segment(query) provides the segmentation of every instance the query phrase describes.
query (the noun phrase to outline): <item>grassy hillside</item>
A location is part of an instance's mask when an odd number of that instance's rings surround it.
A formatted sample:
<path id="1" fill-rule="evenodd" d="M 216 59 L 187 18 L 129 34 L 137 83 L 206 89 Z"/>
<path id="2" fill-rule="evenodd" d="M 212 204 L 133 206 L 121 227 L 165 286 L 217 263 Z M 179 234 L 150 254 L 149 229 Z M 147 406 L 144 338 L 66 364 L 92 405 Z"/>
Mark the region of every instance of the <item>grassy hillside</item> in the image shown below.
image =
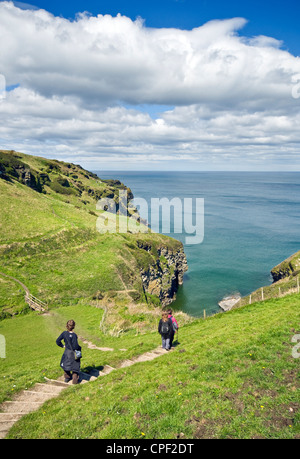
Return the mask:
<path id="1" fill-rule="evenodd" d="M 110 195 L 118 207 L 118 190 L 127 188 L 119 182 L 104 182 L 78 166 L 10 152 L 0 152 L 0 257 L 0 272 L 16 278 L 25 284 L 33 294 L 49 305 L 49 313 L 42 315 L 29 310 L 24 301 L 24 293 L 20 285 L 11 279 L 0 275 L 0 333 L 6 340 L 6 359 L 0 358 L 0 402 L 10 399 L 22 389 L 29 389 L 46 378 L 58 378 L 62 373 L 59 364 L 62 351 L 54 342 L 70 318 L 75 319 L 77 335 L 99 346 L 112 348 L 106 352 L 83 345 L 82 370 L 87 371 L 92 367 L 100 368 L 105 365 L 116 367 L 123 361 L 140 355 L 161 345 L 157 325 L 161 310 L 161 297 L 152 292 L 167 291 L 174 280 L 174 258 L 182 249 L 182 244 L 173 239 L 147 231 L 143 233 L 100 234 L 95 228 L 100 213 L 96 208 L 97 198 Z M 88 384 L 67 388 L 58 398 L 48 402 L 38 411 L 26 416 L 16 423 L 9 434 L 9 438 L 141 438 L 160 439 L 193 438 L 299 438 L 299 359 L 292 355 L 293 337 L 299 333 L 300 295 L 295 294 L 248 305 L 202 320 L 192 320 L 183 313 L 176 313 L 180 326 L 178 343 L 174 350 L 150 362 L 139 363 L 127 368 L 120 368 L 108 375 Z M 151 292 L 146 289 L 143 276 L 152 287 Z"/>
<path id="2" fill-rule="evenodd" d="M 111 197 L 119 207 L 118 194 L 119 189 L 127 190 L 128 198 L 132 197 L 131 190 L 118 181 L 102 181 L 95 175 L 86 171 L 79 166 L 11 152 L 0 152 L 1 169 L 0 184 L 0 210 L 1 214 L 0 233 L 0 271 L 20 280 L 29 288 L 30 292 L 53 308 L 63 306 L 81 304 L 92 304 L 99 307 L 107 308 L 109 312 L 119 316 L 118 325 L 119 330 L 129 329 L 132 324 L 130 318 L 123 310 L 132 303 L 140 305 L 141 310 L 154 310 L 154 306 L 161 305 L 161 298 L 146 292 L 139 272 L 153 266 L 158 270 L 159 258 L 158 250 L 164 246 L 173 253 L 182 250 L 182 244 L 175 240 L 162 235 L 150 233 L 145 226 L 143 233 L 132 233 L 100 234 L 95 227 L 102 213 L 96 210 L 97 200 L 102 197 Z M 0 314 L 4 317 L 27 309 L 19 285 L 0 276 Z M 164 277 L 166 291 L 171 284 L 173 272 L 170 267 L 170 275 Z M 131 213 L 128 217 L 120 215 L 119 220 L 132 221 L 131 228 L 136 227 L 136 219 L 130 218 Z M 52 186 L 60 182 L 60 187 Z M 132 214 L 137 214 L 131 207 Z"/>
<path id="3" fill-rule="evenodd" d="M 42 409 L 23 418 L 10 431 L 9 438 L 139 438 L 160 439 L 193 438 L 299 438 L 299 360 L 292 357 L 293 344 L 290 339 L 299 331 L 300 301 L 299 295 L 291 295 L 282 299 L 266 301 L 216 315 L 205 320 L 197 320 L 179 330 L 179 344 L 174 351 L 151 362 L 139 363 L 129 368 L 121 368 L 108 375 L 88 384 L 69 388 L 56 399 L 45 404 Z M 68 310 L 56 310 L 55 316 L 26 316 L 0 322 L 0 332 L 7 337 L 8 358 L 1 362 L 1 396 L 6 398 L 25 385 L 28 389 L 38 377 L 41 382 L 44 376 L 55 377 L 59 372 L 58 366 L 61 350 L 55 346 L 55 339 L 68 316 Z M 124 335 L 119 338 L 110 338 L 102 334 L 98 326 L 101 313 L 90 307 L 82 308 L 74 307 L 71 312 L 80 325 L 77 332 L 88 337 L 98 344 L 113 346 L 114 351 L 109 353 L 83 348 L 83 368 L 107 364 L 114 366 L 121 361 L 156 347 L 161 342 L 157 332 L 140 336 Z M 16 333 L 21 337 L 16 347 L 15 343 Z M 28 357 L 24 359 L 24 351 Z"/>
<path id="4" fill-rule="evenodd" d="M 237 304 L 236 307 L 240 307 L 242 305 L 273 298 L 280 298 L 292 293 L 300 293 L 300 252 L 297 252 L 286 259 L 271 270 L 271 274 L 273 278 L 273 283 L 258 289 L 247 296 L 242 298 Z"/>

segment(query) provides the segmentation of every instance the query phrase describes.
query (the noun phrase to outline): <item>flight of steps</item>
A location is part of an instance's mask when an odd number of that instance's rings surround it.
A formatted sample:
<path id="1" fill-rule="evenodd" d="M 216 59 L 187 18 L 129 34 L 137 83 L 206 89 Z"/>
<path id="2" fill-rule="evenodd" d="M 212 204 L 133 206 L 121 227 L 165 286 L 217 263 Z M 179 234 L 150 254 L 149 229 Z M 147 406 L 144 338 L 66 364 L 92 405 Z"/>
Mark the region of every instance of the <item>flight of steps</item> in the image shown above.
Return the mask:
<path id="1" fill-rule="evenodd" d="M 22 391 L 14 397 L 13 401 L 7 401 L 0 405 L 0 439 L 3 439 L 8 433 L 11 427 L 23 416 L 31 412 L 38 410 L 46 401 L 57 397 L 61 392 L 72 384 L 72 382 L 66 383 L 64 381 L 64 377 L 62 376 L 57 380 L 53 380 L 45 378 L 45 383 L 38 383 L 31 389 Z M 88 374 L 81 371 L 79 381 L 80 384 L 88 383 L 106 375 L 119 368 L 124 368 L 129 367 L 137 363 L 142 362 L 150 361 L 162 355 L 166 355 L 167 352 L 162 348 L 158 348 L 153 351 L 147 352 L 133 359 L 125 360 L 116 368 L 106 365 L 100 369 L 91 369 Z"/>

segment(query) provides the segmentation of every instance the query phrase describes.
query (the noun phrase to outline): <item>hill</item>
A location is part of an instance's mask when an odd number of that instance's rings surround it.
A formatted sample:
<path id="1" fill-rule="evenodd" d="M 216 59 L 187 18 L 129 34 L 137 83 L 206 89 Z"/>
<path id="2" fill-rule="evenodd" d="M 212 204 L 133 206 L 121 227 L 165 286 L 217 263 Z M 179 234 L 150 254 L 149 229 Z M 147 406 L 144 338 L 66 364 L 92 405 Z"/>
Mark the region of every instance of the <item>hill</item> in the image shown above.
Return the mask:
<path id="1" fill-rule="evenodd" d="M 96 221 L 102 214 L 96 208 L 97 199 L 107 193 L 117 194 L 117 189 L 126 185 L 104 182 L 85 171 L 76 170 L 77 178 L 71 178 L 67 163 L 55 162 L 55 173 L 47 160 L 11 152 L 2 152 L 0 188 L 1 204 L 1 272 L 16 278 L 25 284 L 33 294 L 48 304 L 49 310 L 45 315 L 29 310 L 25 303 L 21 286 L 10 278 L 0 276 L 0 304 L 2 315 L 0 322 L 0 335 L 5 338 L 6 354 L 0 361 L 1 374 L 0 403 L 17 398 L 21 390 L 32 391 L 36 384 L 61 377 L 59 363 L 62 351 L 55 343 L 67 320 L 73 317 L 83 352 L 82 370 L 87 373 L 109 366 L 117 369 L 93 382 L 69 387 L 37 410 L 21 418 L 9 431 L 8 438 L 41 438 L 158 439 L 246 438 L 299 438 L 299 338 L 300 298 L 298 293 L 250 304 L 204 319 L 192 319 L 181 313 L 175 313 L 180 325 L 175 348 L 154 360 L 144 361 L 138 359 L 161 344 L 156 325 L 162 306 L 171 300 L 186 268 L 183 247 L 178 241 L 151 232 L 100 234 L 96 229 Z M 62 192 L 50 183 L 74 190 L 70 194 Z M 94 191 L 78 190 L 78 180 Z M 40 175 L 46 173 L 50 179 L 45 183 Z M 126 366 L 129 359 L 136 361 L 134 365 Z M 133 214 L 123 218 L 136 221 Z"/>
<path id="2" fill-rule="evenodd" d="M 145 225 L 142 232 L 133 232 L 137 225 L 143 226 L 135 209 L 131 206 L 127 217 L 121 211 L 118 220 L 132 221 L 129 233 L 100 233 L 95 226 L 104 213 L 95 207 L 100 198 L 109 198 L 115 201 L 116 209 L 120 212 L 119 190 L 126 190 L 129 201 L 133 196 L 131 190 L 117 180 L 103 181 L 93 174 L 75 165 L 14 152 L 0 151 L 0 195 L 1 231 L 0 240 L 1 272 L 17 279 L 27 286 L 31 294 L 48 304 L 50 309 L 62 306 L 81 304 L 90 304 L 105 309 L 107 331 L 118 333 L 136 326 L 129 312 L 130 308 L 141 311 L 141 316 L 134 317 L 141 329 L 151 323 L 151 311 L 155 321 L 158 313 L 157 307 L 169 304 L 175 297 L 178 286 L 182 281 L 187 266 L 182 244 L 176 240 L 151 232 Z M 24 302 L 24 292 L 20 291 L 20 286 L 10 279 L 0 276 L 0 313 L 3 318 L 29 309 Z"/>
<path id="3" fill-rule="evenodd" d="M 234 307 L 239 307 L 242 305 L 273 298 L 280 298 L 293 293 L 300 293 L 300 252 L 297 252 L 280 263 L 271 270 L 271 275 L 273 279 L 273 283 L 267 286 L 262 287 L 237 301 Z"/>
<path id="4" fill-rule="evenodd" d="M 299 331 L 300 296 L 295 294 L 282 298 L 249 305 L 180 327 L 178 343 L 174 350 L 152 361 L 137 363 L 131 367 L 119 366 L 122 362 L 154 349 L 159 345 L 160 339 L 157 332 L 134 336 L 126 334 L 113 338 L 103 334 L 99 328 L 100 310 L 89 306 L 83 307 L 76 306 L 58 309 L 50 315 L 37 315 L 33 313 L 0 322 L 0 333 L 7 337 L 7 359 L 1 361 L 1 400 L 11 399 L 14 393 L 24 389 L 31 390 L 36 382 L 43 382 L 45 377 L 56 378 L 61 374 L 59 363 L 61 351 L 55 344 L 55 339 L 63 328 L 71 310 L 77 325 L 76 332 L 100 346 L 111 346 L 112 352 L 89 349 L 83 342 L 83 356 L 82 367 L 84 371 L 108 365 L 119 368 L 111 373 L 90 383 L 68 388 L 55 399 L 47 402 L 37 411 L 22 418 L 10 430 L 8 438 L 78 438 L 127 439 L 272 438 L 299 438 L 299 386 L 298 381 L 299 359 L 295 358 L 296 343 L 291 341 Z"/>

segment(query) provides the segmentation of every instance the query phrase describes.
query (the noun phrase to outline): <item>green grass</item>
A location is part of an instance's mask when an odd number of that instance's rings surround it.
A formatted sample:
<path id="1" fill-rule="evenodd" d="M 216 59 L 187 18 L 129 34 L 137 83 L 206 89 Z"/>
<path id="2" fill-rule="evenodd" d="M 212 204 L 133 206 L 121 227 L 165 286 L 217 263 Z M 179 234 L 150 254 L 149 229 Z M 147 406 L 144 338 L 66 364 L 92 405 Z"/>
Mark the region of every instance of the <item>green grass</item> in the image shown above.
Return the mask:
<path id="1" fill-rule="evenodd" d="M 83 345 L 82 370 L 107 365 L 116 367 L 123 360 L 137 356 L 160 345 L 160 337 L 156 330 L 161 305 L 157 296 L 144 294 L 140 272 L 159 262 L 163 268 L 167 259 L 158 256 L 158 248 L 163 247 L 176 251 L 182 247 L 178 241 L 158 234 L 101 234 L 96 231 L 97 212 L 96 207 L 97 196 L 114 194 L 122 184 L 99 181 L 96 177 L 77 166 L 23 155 L 10 155 L 6 169 L 11 181 L 0 180 L 1 227 L 0 240 L 1 271 L 18 279 L 28 286 L 31 293 L 48 303 L 50 314 L 42 316 L 27 310 L 20 285 L 5 277 L 0 277 L 0 333 L 6 339 L 6 359 L 0 359 L 0 402 L 11 399 L 14 394 L 47 378 L 56 378 L 62 374 L 59 364 L 62 351 L 54 342 L 64 328 L 66 321 L 72 318 L 76 321 L 76 333 L 100 347 L 111 347 L 113 352 L 94 351 Z M 197 438 L 299 438 L 299 387 L 298 372 L 299 360 L 292 357 L 292 337 L 299 332 L 300 296 L 296 294 L 246 306 L 202 320 L 193 320 L 177 312 L 180 326 L 178 345 L 174 351 L 152 361 L 117 370 L 106 376 L 88 384 L 69 388 L 56 399 L 48 402 L 38 411 L 22 418 L 9 433 L 10 438 L 150 438 L 154 439 Z M 38 192 L 26 186 L 14 168 L 19 159 L 29 166 L 43 192 Z M 52 183 L 60 183 L 63 188 L 82 191 L 81 195 L 58 193 L 42 182 L 44 174 L 49 174 Z"/>
<path id="2" fill-rule="evenodd" d="M 106 296 L 102 302 L 112 301 L 112 292 L 128 290 L 132 290 L 130 300 L 136 302 L 145 302 L 145 298 L 139 270 L 156 262 L 157 248 L 163 245 L 175 250 L 181 246 L 179 242 L 158 234 L 100 234 L 96 229 L 97 215 L 92 214 L 77 198 L 77 205 L 63 201 L 60 197 L 39 193 L 17 182 L 13 183 L 0 180 L 1 212 L 0 261 L 0 271 L 17 278 L 29 287 L 30 292 L 52 307 L 57 307 L 63 305 L 76 304 L 83 298 L 91 302 L 97 293 L 102 291 Z M 0 310 L 3 314 L 18 313 L 24 309 L 22 294 L 12 285 L 5 284 L 1 280 L 0 287 Z M 137 241 L 145 241 L 153 246 L 151 252 L 138 248 Z M 150 297 L 147 301 L 157 303 L 157 298 Z M 8 287 L 6 296 L 4 290 Z M 96 211 L 96 201 L 94 205 Z"/>
<path id="3" fill-rule="evenodd" d="M 247 306 L 203 320 L 196 320 L 180 329 L 179 344 L 174 351 L 151 362 L 136 364 L 130 368 L 120 369 L 87 385 L 69 388 L 58 399 L 47 402 L 38 412 L 29 415 L 19 421 L 10 432 L 9 438 L 132 438 L 170 439 L 181 438 L 296 438 L 299 434 L 299 382 L 298 377 L 299 361 L 292 357 L 292 337 L 298 332 L 300 295 L 291 295 L 281 299 L 268 301 Z M 113 342 L 120 344 L 114 353 L 104 355 L 99 351 L 84 352 L 87 365 L 94 359 L 96 364 L 108 363 L 114 365 L 119 361 L 132 355 L 156 347 L 160 342 L 158 334 L 150 333 L 141 337 L 130 336 Z M 94 317 L 90 308 L 78 310 L 70 308 L 78 318 L 82 331 L 94 339 L 102 339 L 102 346 L 106 341 L 95 329 L 101 314 Z M 31 325 L 36 333 L 40 333 L 45 352 L 50 332 L 56 330 L 54 323 L 59 318 L 51 319 L 52 327 L 44 328 L 32 324 L 28 317 L 19 317 L 15 322 L 20 321 L 20 329 Z M 40 349 L 35 357 L 40 362 L 33 368 L 41 374 L 46 365 L 40 356 L 42 343 L 38 345 Z M 0 333 L 5 334 L 13 321 L 1 322 Z M 59 359 L 58 351 L 46 361 L 49 368 Z M 7 374 L 5 370 L 0 374 L 15 377 L 9 383 L 16 383 L 15 370 Z M 59 313 L 62 321 L 70 316 L 64 308 Z M 126 344 L 129 352 L 118 350 Z M 50 320 L 38 316 L 35 321 Z M 32 333 L 27 345 L 35 340 Z M 23 371 L 31 365 L 25 362 Z M 5 365 L 9 366 L 9 356 Z"/>
<path id="4" fill-rule="evenodd" d="M 116 365 L 124 359 L 125 355 L 122 349 L 126 349 L 126 358 L 137 356 L 153 348 L 153 334 L 144 335 L 142 341 L 137 339 L 135 334 L 126 334 L 116 338 L 103 334 L 99 328 L 103 313 L 103 310 L 82 303 L 78 306 L 66 307 L 52 311 L 51 315 L 41 315 L 31 312 L 24 316 L 18 316 L 0 321 L 0 334 L 5 337 L 6 345 L 6 359 L 0 359 L 1 384 L 0 389 L 0 402 L 9 399 L 17 392 L 22 389 L 29 388 L 37 382 L 43 382 L 45 376 L 49 378 L 56 378 L 62 374 L 59 364 L 62 351 L 56 344 L 55 340 L 65 328 L 65 324 L 70 318 L 74 319 L 77 325 L 75 331 L 81 336 L 100 347 L 113 347 L 113 352 L 105 352 L 89 349 L 83 343 L 83 353 L 82 368 L 102 366 L 109 363 Z"/>

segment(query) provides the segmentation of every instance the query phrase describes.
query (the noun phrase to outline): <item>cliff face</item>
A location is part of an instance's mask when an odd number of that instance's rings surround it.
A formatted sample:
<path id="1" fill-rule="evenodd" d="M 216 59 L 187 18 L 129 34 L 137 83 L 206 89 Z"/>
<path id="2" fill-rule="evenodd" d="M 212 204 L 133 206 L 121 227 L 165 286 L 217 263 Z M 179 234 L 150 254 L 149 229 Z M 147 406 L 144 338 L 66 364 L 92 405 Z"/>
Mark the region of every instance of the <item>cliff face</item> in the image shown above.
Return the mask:
<path id="1" fill-rule="evenodd" d="M 292 275 L 297 275 L 300 268 L 300 252 L 297 252 L 276 266 L 271 270 L 271 274 L 273 279 L 273 282 L 276 282 L 284 278 L 288 278 Z"/>
<path id="2" fill-rule="evenodd" d="M 8 182 L 18 182 L 40 193 L 57 196 L 69 203 L 71 199 L 78 200 L 85 205 L 89 205 L 95 207 L 95 202 L 102 198 L 109 198 L 115 201 L 117 213 L 122 203 L 119 202 L 119 190 L 127 191 L 127 196 L 128 202 L 134 198 L 131 190 L 118 180 L 100 180 L 97 175 L 84 169 L 79 165 L 27 155 L 13 151 L 6 151 L 0 150 L 0 178 Z M 131 208 L 129 213 L 135 215 L 136 208 Z"/>
<path id="3" fill-rule="evenodd" d="M 127 233 L 115 231 L 101 233 L 98 229 L 97 222 L 100 217 L 105 221 L 101 211 L 95 205 L 100 198 L 113 199 L 116 209 L 121 215 L 121 220 L 125 218 L 126 203 L 119 197 L 126 194 L 129 201 L 133 198 L 132 190 L 117 180 L 102 180 L 96 175 L 75 164 L 31 156 L 21 153 L 0 151 L 0 192 L 3 196 L 0 212 L 4 223 L 0 243 L 1 264 L 18 277 L 20 271 L 19 262 L 25 259 L 24 268 L 24 279 L 31 273 L 38 283 L 35 288 L 41 299 L 54 304 L 71 301 L 79 296 L 116 303 L 125 301 L 141 303 L 147 301 L 148 306 L 165 306 L 174 300 L 179 286 L 187 269 L 187 263 L 182 244 L 174 239 L 151 231 L 142 220 L 146 231 L 134 232 L 129 224 Z M 68 284 L 68 292 L 63 291 L 65 279 L 70 275 L 69 270 L 71 257 L 74 285 Z M 137 210 L 131 204 L 128 209 L 128 219 L 141 220 Z M 35 268 L 38 258 L 39 272 L 45 275 L 44 283 L 41 275 L 36 275 Z M 58 287 L 62 297 L 56 293 Z M 49 276 L 52 271 L 58 275 Z M 50 281 L 55 278 L 54 286 Z M 18 193 L 13 193 L 14 187 Z M 119 194 L 120 190 L 127 192 Z"/>
<path id="4" fill-rule="evenodd" d="M 186 257 L 182 246 L 176 249 L 173 249 L 166 246 L 157 249 L 157 258 L 155 264 L 151 265 L 146 269 L 141 269 L 141 275 L 144 291 L 149 294 L 158 297 L 163 307 L 175 300 L 178 288 L 183 282 L 183 277 L 188 268 Z M 149 252 L 152 250 L 151 245 L 139 245 L 139 247 Z"/>

